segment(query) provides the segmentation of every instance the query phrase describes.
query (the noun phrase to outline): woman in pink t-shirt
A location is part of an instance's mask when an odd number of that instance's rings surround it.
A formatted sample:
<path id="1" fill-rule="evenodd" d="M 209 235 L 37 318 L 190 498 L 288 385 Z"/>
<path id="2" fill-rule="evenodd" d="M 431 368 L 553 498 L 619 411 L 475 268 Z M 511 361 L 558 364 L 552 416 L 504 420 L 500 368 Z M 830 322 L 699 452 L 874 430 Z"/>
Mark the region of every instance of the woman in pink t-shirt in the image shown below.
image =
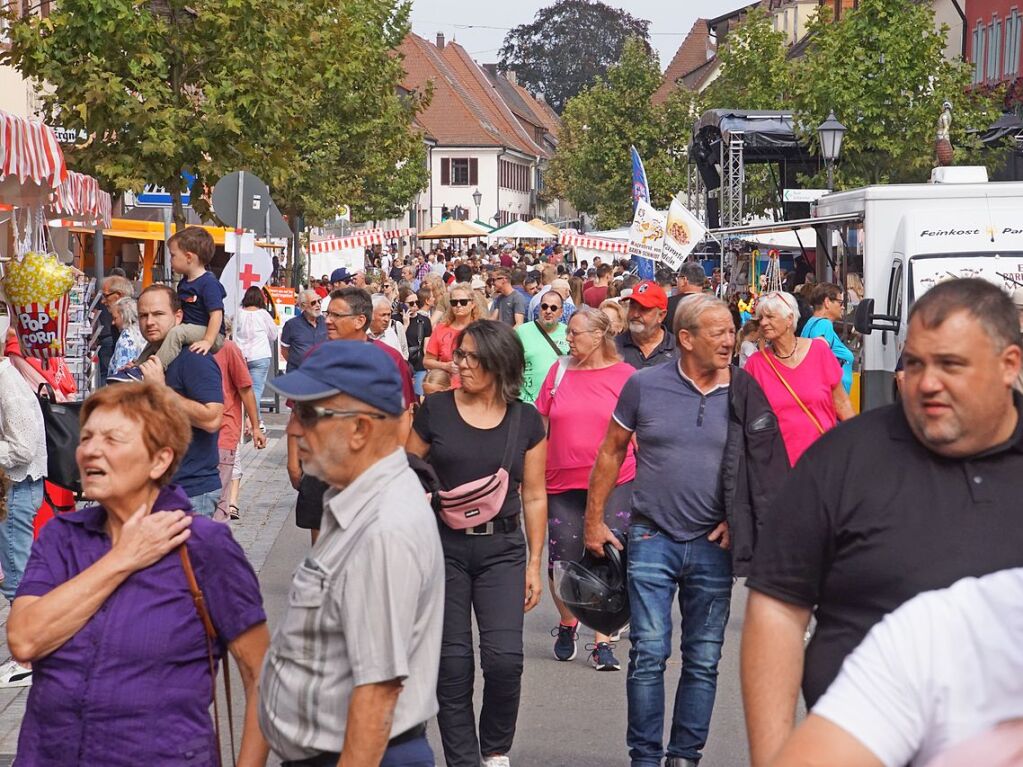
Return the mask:
<path id="1" fill-rule="evenodd" d="M 579 559 L 584 553 L 583 527 L 590 474 L 623 385 L 636 370 L 620 360 L 615 344 L 610 318 L 603 312 L 584 305 L 577 308 L 566 333 L 571 354 L 551 366 L 534 405 L 549 425 L 546 479 L 548 499 L 549 551 L 549 576 L 553 575 L 554 561 Z M 628 527 L 631 484 L 637 470 L 631 444 L 619 474 L 616 488 L 609 499 L 604 513 L 608 526 L 624 532 Z M 551 634 L 557 637 L 554 650 L 557 660 L 571 661 L 576 655 L 577 621 L 557 597 L 552 582 L 551 591 L 561 616 L 561 623 Z M 621 667 L 613 653 L 609 637 L 597 633 L 591 662 L 597 670 L 617 670 Z"/>
<path id="2" fill-rule="evenodd" d="M 793 466 L 810 445 L 840 420 L 847 420 L 855 415 L 849 398 L 842 384 L 842 370 L 827 344 L 819 339 L 796 338 L 795 332 L 799 311 L 795 298 L 789 293 L 777 291 L 766 294 L 759 299 L 756 312 L 765 345 L 749 357 L 744 368 L 760 385 L 777 417 L 790 462 Z"/>

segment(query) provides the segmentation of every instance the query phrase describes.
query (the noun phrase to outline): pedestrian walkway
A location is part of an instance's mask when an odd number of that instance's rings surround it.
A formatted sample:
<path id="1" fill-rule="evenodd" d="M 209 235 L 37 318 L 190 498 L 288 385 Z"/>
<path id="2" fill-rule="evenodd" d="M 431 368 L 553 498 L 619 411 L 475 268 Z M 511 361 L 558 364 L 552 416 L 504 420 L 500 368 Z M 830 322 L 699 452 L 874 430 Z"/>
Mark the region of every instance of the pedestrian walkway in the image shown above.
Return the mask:
<path id="1" fill-rule="evenodd" d="M 259 452 L 246 445 L 239 454 L 244 476 L 239 497 L 241 519 L 231 523 L 231 530 L 258 574 L 260 572 L 281 529 L 288 521 L 293 511 L 295 494 L 287 479 L 286 466 L 287 448 L 284 430 L 289 416 L 285 414 L 265 414 L 267 429 L 267 447 Z M 0 767 L 9 767 L 16 752 L 18 735 L 29 688 L 19 688 L 10 690 L 0 690 Z M 0 661 L 8 656 L 6 641 L 6 621 L 9 610 L 5 604 L 0 613 Z"/>

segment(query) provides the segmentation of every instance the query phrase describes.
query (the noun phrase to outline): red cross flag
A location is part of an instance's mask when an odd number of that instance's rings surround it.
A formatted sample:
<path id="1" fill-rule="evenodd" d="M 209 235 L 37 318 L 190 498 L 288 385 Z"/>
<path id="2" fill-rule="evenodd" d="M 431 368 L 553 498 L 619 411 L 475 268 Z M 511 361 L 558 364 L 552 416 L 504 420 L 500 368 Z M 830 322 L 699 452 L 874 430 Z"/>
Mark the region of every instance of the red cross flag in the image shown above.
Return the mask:
<path id="1" fill-rule="evenodd" d="M 269 252 L 255 245 L 250 253 L 233 254 L 221 274 L 220 279 L 225 288 L 225 316 L 232 319 L 246 291 L 251 286 L 261 287 L 269 282 L 272 274 L 272 259 Z"/>

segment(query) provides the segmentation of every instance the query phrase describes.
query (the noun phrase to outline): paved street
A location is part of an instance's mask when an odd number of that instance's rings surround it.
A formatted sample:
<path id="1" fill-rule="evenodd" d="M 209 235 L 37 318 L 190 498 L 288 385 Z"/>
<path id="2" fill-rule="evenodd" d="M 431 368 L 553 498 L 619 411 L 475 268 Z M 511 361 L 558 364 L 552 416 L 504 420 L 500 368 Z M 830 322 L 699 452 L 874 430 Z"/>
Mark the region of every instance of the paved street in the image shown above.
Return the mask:
<path id="1" fill-rule="evenodd" d="M 593 637 L 580 636 L 580 653 L 572 663 L 559 663 L 552 658 L 550 630 L 558 620 L 548 593 L 541 604 L 526 620 L 526 663 L 522 707 L 512 761 L 518 767 L 620 767 L 628 763 L 624 743 L 625 721 L 625 672 L 599 674 L 588 665 L 582 645 Z M 244 453 L 246 474 L 241 495 L 242 519 L 231 527 L 258 572 L 272 629 L 285 606 L 291 571 L 308 546 L 308 535 L 293 525 L 294 492 L 286 480 L 285 463 L 284 416 L 267 415 L 269 443 L 266 451 Z M 719 693 L 704 767 L 737 767 L 747 763 L 745 739 L 738 685 L 738 643 L 746 591 L 739 583 L 734 590 L 732 612 L 721 670 Z M 16 748 L 18 730 L 28 690 L 0 691 L 0 767 L 9 764 Z M 670 662 L 667 706 L 669 711 L 680 667 L 677 657 Z M 236 729 L 240 737 L 243 694 L 235 673 Z M 627 658 L 628 642 L 623 638 L 617 653 L 623 665 Z M 439 738 L 434 724 L 429 737 L 439 755 Z M 0 615 L 0 623 L 6 619 L 6 608 Z M 477 694 L 483 681 L 477 680 Z"/>

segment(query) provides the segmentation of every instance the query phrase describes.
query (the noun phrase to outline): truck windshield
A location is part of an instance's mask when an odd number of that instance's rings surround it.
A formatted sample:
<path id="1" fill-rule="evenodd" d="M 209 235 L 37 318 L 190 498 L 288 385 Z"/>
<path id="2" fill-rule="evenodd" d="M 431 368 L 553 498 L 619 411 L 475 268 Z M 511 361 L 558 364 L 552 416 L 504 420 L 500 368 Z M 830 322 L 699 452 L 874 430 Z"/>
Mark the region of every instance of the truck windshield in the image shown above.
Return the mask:
<path id="1" fill-rule="evenodd" d="M 935 285 L 949 280 L 974 277 L 988 280 L 1010 293 L 1023 286 L 1023 251 L 997 253 L 993 252 L 979 253 L 946 253 L 917 255 L 909 259 L 909 299 L 911 303 L 920 297 Z"/>

